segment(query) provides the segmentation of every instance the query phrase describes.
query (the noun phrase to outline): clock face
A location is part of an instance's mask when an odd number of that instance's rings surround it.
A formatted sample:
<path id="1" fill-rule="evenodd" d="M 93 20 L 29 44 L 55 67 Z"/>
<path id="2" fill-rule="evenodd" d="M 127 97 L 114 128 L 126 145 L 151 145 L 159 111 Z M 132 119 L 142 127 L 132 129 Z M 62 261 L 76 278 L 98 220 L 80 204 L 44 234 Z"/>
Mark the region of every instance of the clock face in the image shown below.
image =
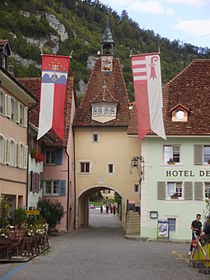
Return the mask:
<path id="1" fill-rule="evenodd" d="M 102 56 L 101 59 L 101 70 L 106 72 L 107 71 L 112 71 L 112 67 L 113 57 L 111 56 Z"/>

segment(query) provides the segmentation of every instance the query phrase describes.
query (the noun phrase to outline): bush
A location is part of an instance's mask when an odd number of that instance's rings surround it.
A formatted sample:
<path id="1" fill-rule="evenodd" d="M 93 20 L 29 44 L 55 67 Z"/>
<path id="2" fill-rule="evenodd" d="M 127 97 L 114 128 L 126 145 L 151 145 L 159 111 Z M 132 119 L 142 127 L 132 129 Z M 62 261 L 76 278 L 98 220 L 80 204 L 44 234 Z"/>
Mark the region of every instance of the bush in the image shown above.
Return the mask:
<path id="1" fill-rule="evenodd" d="M 23 208 L 17 208 L 19 209 L 15 209 L 14 214 L 14 221 L 16 226 L 17 224 L 18 228 L 19 229 L 20 229 L 22 225 L 26 220 L 27 216 L 26 214 L 26 210 Z"/>
<path id="2" fill-rule="evenodd" d="M 49 226 L 49 230 L 51 231 L 54 229 L 55 229 L 57 223 L 60 222 L 61 218 L 63 215 L 64 214 L 63 207 L 59 201 L 53 202 L 49 200 L 42 200 L 44 201 L 39 201 L 37 207 L 40 211 L 40 215 L 45 219 Z"/>

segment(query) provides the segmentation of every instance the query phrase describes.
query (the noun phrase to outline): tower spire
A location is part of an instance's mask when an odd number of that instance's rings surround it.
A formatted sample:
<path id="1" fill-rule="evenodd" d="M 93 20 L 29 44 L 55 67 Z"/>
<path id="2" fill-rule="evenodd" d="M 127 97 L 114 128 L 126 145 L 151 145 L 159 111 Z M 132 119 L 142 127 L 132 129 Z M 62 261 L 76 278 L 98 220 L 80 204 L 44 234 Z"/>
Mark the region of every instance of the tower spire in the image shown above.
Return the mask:
<path id="1" fill-rule="evenodd" d="M 102 55 L 113 55 L 114 57 L 114 45 L 115 45 L 110 28 L 109 20 L 109 16 L 107 16 L 107 20 L 105 29 L 102 37 L 101 44 L 101 51 Z"/>

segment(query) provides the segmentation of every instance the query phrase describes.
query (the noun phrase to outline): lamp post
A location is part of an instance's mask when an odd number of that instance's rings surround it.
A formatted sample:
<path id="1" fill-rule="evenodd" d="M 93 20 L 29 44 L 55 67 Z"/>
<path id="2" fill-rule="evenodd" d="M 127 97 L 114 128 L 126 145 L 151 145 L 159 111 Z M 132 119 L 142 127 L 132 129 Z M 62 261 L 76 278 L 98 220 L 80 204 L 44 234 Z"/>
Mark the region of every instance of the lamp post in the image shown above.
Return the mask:
<path id="1" fill-rule="evenodd" d="M 141 183 L 143 179 L 144 181 L 144 157 L 142 156 L 135 156 L 134 157 L 133 156 L 131 160 L 131 164 L 130 164 L 132 169 L 135 168 L 137 168 L 137 171 L 139 175 L 139 183 L 141 187 Z"/>

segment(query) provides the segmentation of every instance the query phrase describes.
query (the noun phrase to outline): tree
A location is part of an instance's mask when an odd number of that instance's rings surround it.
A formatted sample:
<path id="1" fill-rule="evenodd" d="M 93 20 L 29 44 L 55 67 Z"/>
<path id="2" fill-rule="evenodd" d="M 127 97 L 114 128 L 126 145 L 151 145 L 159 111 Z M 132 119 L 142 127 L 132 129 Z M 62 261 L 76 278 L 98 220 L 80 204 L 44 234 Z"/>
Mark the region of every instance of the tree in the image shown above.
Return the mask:
<path id="1" fill-rule="evenodd" d="M 49 230 L 51 231 L 54 229 L 55 229 L 57 223 L 60 222 L 62 215 L 63 217 L 64 212 L 63 207 L 59 201 L 51 202 L 53 201 L 49 200 L 46 199 L 42 201 L 39 201 L 37 207 L 40 211 L 40 215 L 45 219 L 49 226 Z"/>

